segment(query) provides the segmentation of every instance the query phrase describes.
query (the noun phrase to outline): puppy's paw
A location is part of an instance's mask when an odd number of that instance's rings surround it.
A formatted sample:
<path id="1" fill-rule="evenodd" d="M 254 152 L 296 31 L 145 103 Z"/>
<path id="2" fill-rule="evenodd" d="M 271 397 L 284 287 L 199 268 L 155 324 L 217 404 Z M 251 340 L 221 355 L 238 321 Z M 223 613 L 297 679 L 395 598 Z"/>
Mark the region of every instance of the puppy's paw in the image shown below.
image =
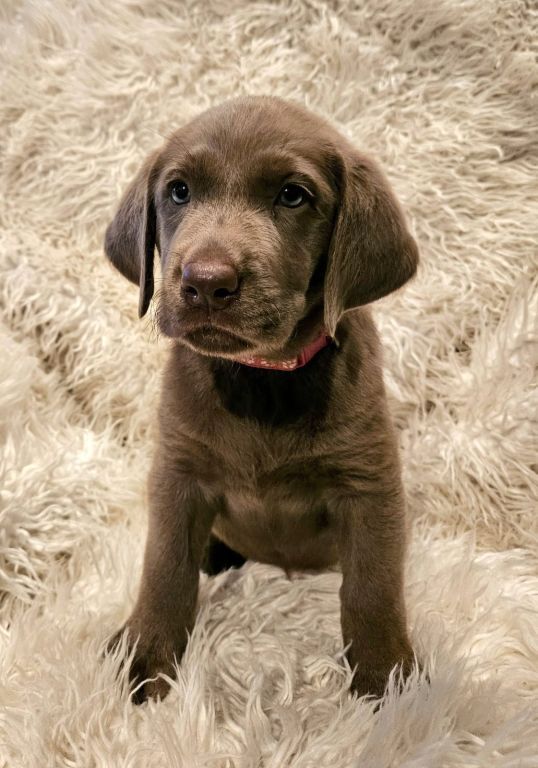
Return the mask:
<path id="1" fill-rule="evenodd" d="M 360 697 L 368 695 L 374 698 L 380 699 L 384 696 L 392 670 L 396 667 L 397 679 L 400 684 L 402 684 L 414 668 L 416 663 L 414 655 L 411 649 L 401 656 L 390 660 L 384 659 L 378 663 L 358 662 L 358 667 L 353 677 L 351 685 L 351 691 Z"/>
<path id="2" fill-rule="evenodd" d="M 133 702 L 138 705 L 143 703 L 149 698 L 165 698 L 171 685 L 159 675 L 164 674 L 171 678 L 175 677 L 175 671 L 174 662 L 180 660 L 184 650 L 179 644 L 163 639 L 157 635 L 146 637 L 129 622 L 107 642 L 107 653 L 114 652 L 120 644 L 126 634 L 127 653 L 131 658 L 129 669 L 129 678 Z"/>

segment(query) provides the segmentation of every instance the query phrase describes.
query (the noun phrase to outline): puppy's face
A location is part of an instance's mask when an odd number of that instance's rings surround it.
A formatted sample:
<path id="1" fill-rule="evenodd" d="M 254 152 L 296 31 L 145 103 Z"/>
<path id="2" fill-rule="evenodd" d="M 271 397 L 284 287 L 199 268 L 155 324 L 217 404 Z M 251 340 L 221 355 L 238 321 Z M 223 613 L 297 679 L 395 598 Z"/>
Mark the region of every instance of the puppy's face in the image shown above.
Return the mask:
<path id="1" fill-rule="evenodd" d="M 156 314 L 161 330 L 168 336 L 177 337 L 200 352 L 226 356 L 248 351 L 267 353 L 282 348 L 300 319 L 320 300 L 322 281 L 313 279 L 316 268 L 327 252 L 336 204 L 336 193 L 326 161 L 319 153 L 315 135 L 307 131 L 290 131 L 289 120 L 276 110 L 250 109 L 240 105 L 211 111 L 171 137 L 157 159 L 154 197 L 163 282 Z"/>
<path id="2" fill-rule="evenodd" d="M 170 137 L 146 162 L 126 194 L 107 233 L 105 249 L 110 259 L 128 278 L 141 284 L 141 314 L 145 313 L 153 292 L 153 254 L 156 245 L 161 259 L 162 284 L 157 295 L 156 315 L 161 331 L 203 354 L 234 358 L 246 354 L 278 355 L 308 317 L 323 318 L 331 334 L 343 312 L 397 288 L 415 272 L 416 248 L 403 223 L 399 209 L 378 170 L 323 121 L 295 105 L 269 98 L 248 98 L 230 102 L 206 112 Z"/>

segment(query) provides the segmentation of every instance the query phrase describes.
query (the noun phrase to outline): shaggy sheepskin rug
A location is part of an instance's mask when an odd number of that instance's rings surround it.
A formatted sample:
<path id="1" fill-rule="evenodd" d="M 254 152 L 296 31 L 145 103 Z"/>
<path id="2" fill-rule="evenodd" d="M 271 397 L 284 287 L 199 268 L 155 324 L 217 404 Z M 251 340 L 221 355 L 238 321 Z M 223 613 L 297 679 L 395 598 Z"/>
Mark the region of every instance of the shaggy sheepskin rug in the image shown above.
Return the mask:
<path id="1" fill-rule="evenodd" d="M 536 478 L 536 342 L 538 206 L 538 11 L 533 0 L 207 0 L 3 0 L 1 37 L 0 376 L 0 766 L 82 767 L 339 768 L 535 768 L 538 764 L 538 506 Z M 170 131 L 208 106 L 244 92 L 273 94 L 297 100 L 333 120 L 359 147 L 379 158 L 400 197 L 421 250 L 422 264 L 416 281 L 374 309 L 385 341 L 387 385 L 400 434 L 412 529 L 406 583 L 412 639 L 430 680 L 415 674 L 398 697 L 394 679 L 382 707 L 349 696 L 339 623 L 339 572 L 288 577 L 278 569 L 254 563 L 212 579 L 202 575 L 197 625 L 168 699 L 133 707 L 119 655 L 101 658 L 104 641 L 126 619 L 136 594 L 145 534 L 145 479 L 152 451 L 153 416 L 167 343 L 137 319 L 137 292 L 104 261 L 103 232 L 124 187 L 145 155 Z"/>

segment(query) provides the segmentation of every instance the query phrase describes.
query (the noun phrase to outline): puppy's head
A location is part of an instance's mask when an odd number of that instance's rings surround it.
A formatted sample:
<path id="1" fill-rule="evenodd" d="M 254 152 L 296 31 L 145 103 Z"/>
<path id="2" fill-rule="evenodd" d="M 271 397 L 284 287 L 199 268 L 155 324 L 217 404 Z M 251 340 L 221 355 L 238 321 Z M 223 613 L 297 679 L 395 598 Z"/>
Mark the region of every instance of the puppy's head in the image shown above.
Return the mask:
<path id="1" fill-rule="evenodd" d="M 324 121 L 296 105 L 266 97 L 236 99 L 204 113 L 177 132 L 147 159 L 125 194 L 106 234 L 105 249 L 108 258 L 128 279 L 140 285 L 140 316 L 146 313 L 154 291 L 153 266 L 155 247 L 160 254 L 163 283 L 158 295 L 157 318 L 161 331 L 201 353 L 233 358 L 245 354 L 278 355 L 309 319 L 318 317 L 332 336 L 343 313 L 387 294 L 403 285 L 415 272 L 418 260 L 417 247 L 407 230 L 399 207 L 380 170 Z"/>

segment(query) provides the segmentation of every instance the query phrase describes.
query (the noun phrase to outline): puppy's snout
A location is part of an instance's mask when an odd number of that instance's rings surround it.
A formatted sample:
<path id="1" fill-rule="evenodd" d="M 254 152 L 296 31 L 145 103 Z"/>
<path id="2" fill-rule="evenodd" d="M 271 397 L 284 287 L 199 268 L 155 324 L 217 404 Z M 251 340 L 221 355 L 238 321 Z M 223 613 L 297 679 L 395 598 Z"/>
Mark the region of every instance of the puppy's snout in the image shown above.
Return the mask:
<path id="1" fill-rule="evenodd" d="M 185 300 L 190 306 L 205 306 L 215 309 L 223 309 L 238 292 L 239 280 L 237 272 L 231 264 L 224 262 L 190 262 L 184 266 L 181 281 L 181 290 Z"/>

